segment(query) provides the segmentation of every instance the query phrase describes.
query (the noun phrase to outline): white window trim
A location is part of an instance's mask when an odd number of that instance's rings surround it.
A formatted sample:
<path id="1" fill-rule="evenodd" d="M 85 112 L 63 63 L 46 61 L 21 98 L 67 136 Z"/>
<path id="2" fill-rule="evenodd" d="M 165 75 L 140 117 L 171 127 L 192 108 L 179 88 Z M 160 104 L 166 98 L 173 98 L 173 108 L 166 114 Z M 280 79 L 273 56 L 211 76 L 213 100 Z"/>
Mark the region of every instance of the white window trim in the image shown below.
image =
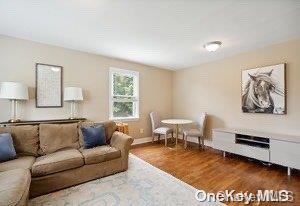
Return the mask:
<path id="1" fill-rule="evenodd" d="M 135 121 L 139 120 L 139 72 L 135 71 L 122 69 L 111 67 L 109 70 L 109 120 L 124 121 Z M 134 114 L 136 114 L 132 117 L 113 117 L 113 84 L 113 74 L 115 73 L 122 74 L 128 76 L 133 76 L 135 83 L 134 81 L 135 86 L 134 88 L 134 92 L 136 99 L 136 103 L 135 101 L 136 106 L 132 109 L 135 109 Z"/>

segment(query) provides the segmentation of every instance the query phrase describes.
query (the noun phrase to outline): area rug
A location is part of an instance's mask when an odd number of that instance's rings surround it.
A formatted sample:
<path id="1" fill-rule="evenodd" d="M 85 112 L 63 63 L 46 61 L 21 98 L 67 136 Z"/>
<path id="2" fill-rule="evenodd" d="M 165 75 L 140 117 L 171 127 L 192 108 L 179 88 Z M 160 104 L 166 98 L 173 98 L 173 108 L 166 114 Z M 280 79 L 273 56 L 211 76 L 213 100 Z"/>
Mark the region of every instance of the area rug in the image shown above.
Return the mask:
<path id="1" fill-rule="evenodd" d="M 197 189 L 187 184 L 131 154 L 129 155 L 129 169 L 125 172 L 120 173 L 110 176 L 95 180 L 76 186 L 38 197 L 30 200 L 28 205 L 32 206 L 103 206 L 149 206 L 180 206 L 207 205 L 211 206 L 218 205 L 223 205 L 222 203 L 198 202 L 195 197 L 195 193 Z"/>

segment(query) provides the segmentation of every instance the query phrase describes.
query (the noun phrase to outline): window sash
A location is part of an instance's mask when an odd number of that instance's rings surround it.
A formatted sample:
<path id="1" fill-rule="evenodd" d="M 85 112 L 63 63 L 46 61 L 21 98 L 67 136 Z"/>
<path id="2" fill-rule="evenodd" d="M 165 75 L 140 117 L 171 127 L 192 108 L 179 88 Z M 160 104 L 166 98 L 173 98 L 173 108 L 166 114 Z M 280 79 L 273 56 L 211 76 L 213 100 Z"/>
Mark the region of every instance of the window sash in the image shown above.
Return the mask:
<path id="1" fill-rule="evenodd" d="M 135 101 L 112 101 L 111 104 L 111 110 L 110 119 L 121 119 L 119 120 L 126 119 L 139 118 L 138 110 L 139 102 Z M 132 116 L 122 117 L 118 117 L 114 116 L 113 112 L 114 106 L 114 102 L 132 102 L 133 104 Z"/>
<path id="2" fill-rule="evenodd" d="M 131 99 L 133 100 L 123 99 L 112 99 L 112 102 L 133 102 L 134 103 L 138 101 L 139 100 Z"/>
<path id="3" fill-rule="evenodd" d="M 131 71 L 118 69 L 113 69 L 113 71 L 111 71 L 111 82 L 112 86 L 111 91 L 112 96 L 138 96 L 138 72 Z M 133 95 L 119 95 L 114 93 L 114 76 L 115 74 L 120 76 L 120 75 L 128 77 L 133 77 Z"/>
<path id="4" fill-rule="evenodd" d="M 116 95 L 111 98 L 113 100 L 111 101 L 120 102 L 137 102 L 138 100 L 138 98 L 134 96 L 118 96 Z"/>

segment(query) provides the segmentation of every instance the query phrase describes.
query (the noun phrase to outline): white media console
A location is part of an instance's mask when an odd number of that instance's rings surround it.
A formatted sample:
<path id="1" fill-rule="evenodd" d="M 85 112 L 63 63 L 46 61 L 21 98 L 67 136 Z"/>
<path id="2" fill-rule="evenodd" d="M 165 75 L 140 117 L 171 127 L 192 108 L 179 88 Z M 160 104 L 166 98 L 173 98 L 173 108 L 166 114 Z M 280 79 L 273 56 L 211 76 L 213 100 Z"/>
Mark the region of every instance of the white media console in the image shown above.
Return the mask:
<path id="1" fill-rule="evenodd" d="M 288 175 L 292 174 L 291 173 L 291 168 L 300 169 L 300 137 L 297 136 L 278 134 L 259 132 L 251 130 L 238 129 L 222 128 L 217 129 L 213 129 L 213 148 L 223 151 L 223 155 L 225 158 L 226 152 L 232 153 L 248 157 L 270 163 L 286 166 Z"/>

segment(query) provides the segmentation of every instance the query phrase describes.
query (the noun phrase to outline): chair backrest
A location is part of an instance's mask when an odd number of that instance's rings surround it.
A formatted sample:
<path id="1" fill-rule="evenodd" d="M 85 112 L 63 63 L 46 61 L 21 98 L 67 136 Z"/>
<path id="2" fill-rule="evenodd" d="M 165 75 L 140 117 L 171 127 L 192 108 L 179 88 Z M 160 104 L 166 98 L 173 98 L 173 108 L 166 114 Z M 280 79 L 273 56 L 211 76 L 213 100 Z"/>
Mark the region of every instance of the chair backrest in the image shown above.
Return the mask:
<path id="1" fill-rule="evenodd" d="M 159 122 L 159 119 L 157 113 L 154 111 L 150 113 L 150 117 L 152 129 L 153 132 L 156 128 L 158 128 L 160 124 Z"/>
<path id="2" fill-rule="evenodd" d="M 202 114 L 201 114 L 197 122 L 198 124 L 199 129 L 201 132 L 202 137 L 204 134 L 205 127 L 206 125 L 207 115 L 208 114 L 204 113 Z"/>

